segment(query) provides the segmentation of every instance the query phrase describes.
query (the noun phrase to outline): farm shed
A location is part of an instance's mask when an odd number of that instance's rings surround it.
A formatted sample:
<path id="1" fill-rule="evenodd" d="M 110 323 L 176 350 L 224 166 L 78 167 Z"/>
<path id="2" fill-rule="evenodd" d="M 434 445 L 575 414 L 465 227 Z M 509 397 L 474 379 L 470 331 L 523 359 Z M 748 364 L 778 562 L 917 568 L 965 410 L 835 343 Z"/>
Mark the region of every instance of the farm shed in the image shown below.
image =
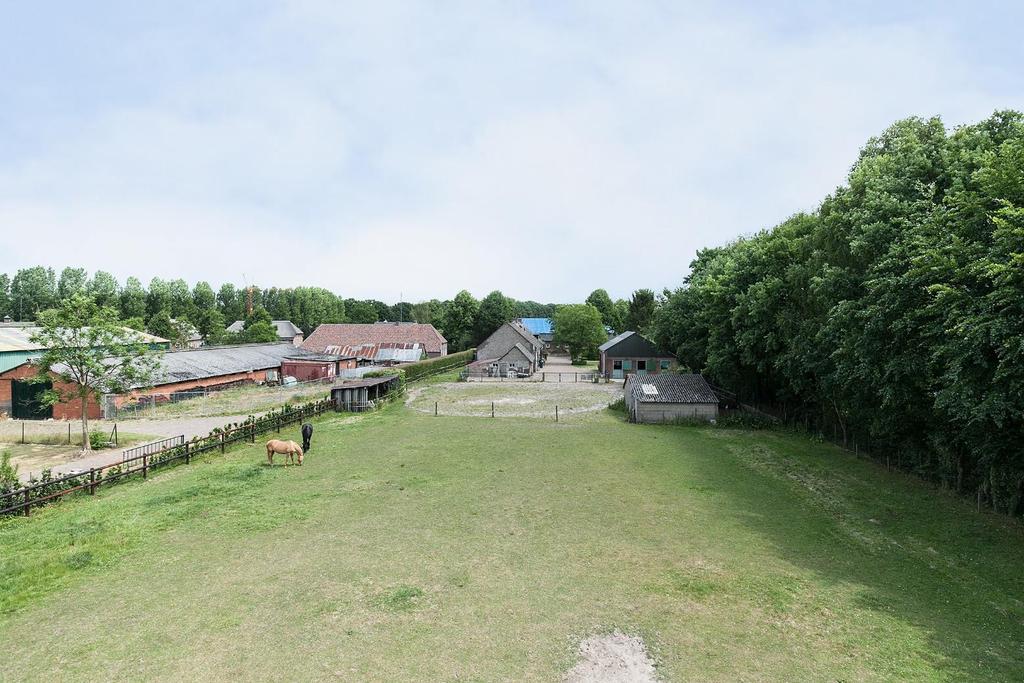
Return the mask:
<path id="1" fill-rule="evenodd" d="M 0 372 L 19 366 L 27 361 L 40 356 L 45 349 L 30 341 L 31 337 L 38 332 L 40 328 L 32 323 L 4 321 L 0 325 Z M 132 330 L 133 333 L 139 341 L 147 343 L 152 350 L 165 350 L 170 348 L 170 341 L 153 335 Z"/>
<path id="2" fill-rule="evenodd" d="M 655 375 L 631 375 L 626 381 L 624 389 L 626 403 L 631 421 L 643 423 L 662 423 L 685 419 L 713 419 L 717 417 L 719 399 L 710 386 L 700 375 L 663 373 Z"/>
<path id="3" fill-rule="evenodd" d="M 652 341 L 634 331 L 627 331 L 614 337 L 604 344 L 598 347 L 599 354 L 598 369 L 606 378 L 621 379 L 633 374 L 644 375 L 655 374 L 675 369 L 676 359 L 673 354 L 660 350 Z"/>
<path id="4" fill-rule="evenodd" d="M 298 382 L 331 379 L 336 377 L 340 369 L 347 369 L 356 365 L 354 357 L 346 357 L 328 354 L 311 354 L 307 355 L 292 355 L 283 359 L 281 365 L 281 377 L 294 377 Z"/>
<path id="5" fill-rule="evenodd" d="M 447 341 L 431 324 L 386 322 L 367 324 L 340 324 L 326 323 L 319 326 L 302 344 L 302 348 L 313 352 L 324 353 L 330 347 L 360 346 L 388 344 L 418 344 L 429 358 L 447 355 Z"/>
<path id="6" fill-rule="evenodd" d="M 96 396 L 88 399 L 87 411 L 91 418 L 98 418 L 132 402 L 172 401 L 189 396 L 189 392 L 225 388 L 243 384 L 279 381 L 282 362 L 289 357 L 300 358 L 313 355 L 304 352 L 288 343 L 251 344 L 168 351 L 159 354 L 160 364 L 154 375 L 150 386 L 135 386 L 126 394 L 102 396 L 102 403 Z M 56 403 L 51 409 L 38 406 L 38 387 L 46 388 L 46 384 L 29 386 L 26 379 L 36 374 L 36 367 L 26 362 L 20 366 L 0 374 L 0 411 L 13 412 L 13 404 L 20 400 L 17 413 L 21 416 L 35 418 L 77 419 L 80 415 L 80 405 L 78 401 Z M 59 385 L 59 379 L 54 375 L 52 385 Z"/>
<path id="7" fill-rule="evenodd" d="M 347 382 L 334 386 L 331 390 L 331 396 L 337 410 L 357 412 L 368 409 L 372 402 L 398 388 L 399 378 L 396 374 L 380 377 L 367 378 Z"/>
<path id="8" fill-rule="evenodd" d="M 291 343 L 295 346 L 299 346 L 303 343 L 304 337 L 304 332 L 289 320 L 272 320 L 271 322 L 277 330 L 278 341 Z M 227 327 L 226 331 L 235 334 L 239 334 L 244 331 L 245 320 L 237 320 Z"/>

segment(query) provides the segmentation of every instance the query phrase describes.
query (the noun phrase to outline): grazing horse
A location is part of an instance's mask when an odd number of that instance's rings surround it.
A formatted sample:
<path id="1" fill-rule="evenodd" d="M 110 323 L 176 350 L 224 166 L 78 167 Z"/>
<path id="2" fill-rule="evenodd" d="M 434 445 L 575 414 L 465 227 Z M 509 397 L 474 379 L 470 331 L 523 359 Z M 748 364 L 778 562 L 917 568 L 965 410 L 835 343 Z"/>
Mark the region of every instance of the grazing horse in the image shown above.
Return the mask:
<path id="1" fill-rule="evenodd" d="M 266 443 L 267 456 L 269 465 L 273 466 L 273 454 L 284 454 L 286 457 L 286 465 L 288 461 L 294 462 L 297 455 L 298 465 L 302 466 L 303 458 L 303 449 L 293 441 L 276 440 L 271 440 Z"/>
<path id="2" fill-rule="evenodd" d="M 305 452 L 309 452 L 311 448 L 311 440 L 313 432 L 313 427 L 308 423 L 304 423 L 301 428 L 302 442 L 302 450 Z"/>

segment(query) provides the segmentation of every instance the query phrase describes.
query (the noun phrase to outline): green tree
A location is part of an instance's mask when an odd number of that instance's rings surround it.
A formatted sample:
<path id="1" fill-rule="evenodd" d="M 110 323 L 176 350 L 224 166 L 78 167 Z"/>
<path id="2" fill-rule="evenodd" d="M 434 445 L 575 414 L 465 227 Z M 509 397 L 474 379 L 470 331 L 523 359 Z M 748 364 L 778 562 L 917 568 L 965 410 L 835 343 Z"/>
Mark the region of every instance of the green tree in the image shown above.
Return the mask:
<path id="1" fill-rule="evenodd" d="M 268 312 L 263 307 L 255 307 L 251 315 L 246 318 L 244 328 L 242 335 L 244 341 L 250 343 L 266 343 L 278 341 L 277 331 Z"/>
<path id="2" fill-rule="evenodd" d="M 147 294 L 147 314 L 151 317 L 162 311 L 167 311 L 169 316 L 173 317 L 171 305 L 171 292 L 169 283 L 155 276 L 150 283 Z"/>
<path id="3" fill-rule="evenodd" d="M 229 324 L 239 320 L 243 320 L 245 315 L 244 298 L 244 292 L 237 290 L 233 284 L 228 283 L 224 283 L 220 288 L 217 295 L 217 301 L 218 307 L 224 317 L 225 321 Z"/>
<path id="4" fill-rule="evenodd" d="M 13 311 L 10 288 L 10 277 L 5 273 L 0 273 L 0 321 L 6 316 L 13 316 Z"/>
<path id="5" fill-rule="evenodd" d="M 440 330 L 448 342 L 450 351 L 458 351 L 471 348 L 473 344 L 474 326 L 479 308 L 479 303 L 467 290 L 461 290 L 445 309 Z"/>
<path id="6" fill-rule="evenodd" d="M 513 305 L 500 291 L 496 290 L 490 293 L 480 301 L 474 320 L 473 337 L 473 345 L 478 344 L 488 337 L 499 327 L 513 318 Z"/>
<path id="7" fill-rule="evenodd" d="M 119 298 L 120 288 L 117 279 L 111 274 L 105 271 L 100 270 L 95 272 L 93 276 L 89 281 L 86 287 L 86 291 L 100 307 L 119 307 Z"/>
<path id="8" fill-rule="evenodd" d="M 88 279 L 87 273 L 84 268 L 77 268 L 67 267 L 62 270 L 57 286 L 57 298 L 62 301 L 75 295 L 85 293 Z"/>
<path id="9" fill-rule="evenodd" d="M 345 301 L 345 308 L 349 322 L 364 324 L 378 322 L 377 311 L 371 302 L 349 299 Z"/>
<path id="10" fill-rule="evenodd" d="M 168 340 L 177 344 L 179 331 L 174 322 L 170 313 L 167 309 L 163 309 L 152 316 L 146 323 L 146 330 L 151 334 Z"/>
<path id="11" fill-rule="evenodd" d="M 54 271 L 40 266 L 17 270 L 11 284 L 11 299 L 12 317 L 19 321 L 34 320 L 38 313 L 52 307 L 56 300 L 56 279 Z"/>
<path id="12" fill-rule="evenodd" d="M 120 296 L 120 309 L 122 317 L 126 319 L 132 318 L 147 319 L 148 315 L 147 310 L 147 292 L 139 280 L 134 277 L 128 277 Z"/>
<path id="13" fill-rule="evenodd" d="M 629 302 L 623 299 L 617 299 L 613 305 L 610 320 L 607 324 L 611 327 L 613 331 L 617 334 L 627 331 L 627 321 L 629 310 Z"/>
<path id="14" fill-rule="evenodd" d="M 655 294 L 649 289 L 641 289 L 634 292 L 629 302 L 626 324 L 627 329 L 643 333 L 647 333 L 653 321 L 656 305 Z"/>
<path id="15" fill-rule="evenodd" d="M 574 363 L 597 357 L 597 347 L 608 339 L 599 309 L 590 304 L 573 304 L 557 307 L 554 318 L 554 342 L 566 346 Z"/>
<path id="16" fill-rule="evenodd" d="M 82 451 L 89 450 L 88 406 L 90 400 L 99 400 L 103 394 L 119 393 L 150 383 L 154 372 L 159 366 L 157 355 L 149 352 L 149 347 L 138 333 L 125 328 L 112 307 L 98 307 L 89 296 L 77 294 L 61 302 L 60 307 L 42 312 L 38 318 L 39 329 L 30 340 L 45 350 L 37 362 L 39 370 L 35 381 L 49 381 L 52 373 L 62 380 L 44 394 L 44 400 L 51 404 L 63 401 L 77 400 L 81 403 Z"/>
<path id="17" fill-rule="evenodd" d="M 197 315 L 206 312 L 217 310 L 217 302 L 216 295 L 208 282 L 200 281 L 194 285 L 192 292 L 192 303 Z"/>
<path id="18" fill-rule="evenodd" d="M 604 324 L 615 329 L 614 323 L 614 305 L 606 290 L 602 289 L 595 289 L 587 298 L 585 303 L 592 305 L 601 313 L 602 320 Z"/>

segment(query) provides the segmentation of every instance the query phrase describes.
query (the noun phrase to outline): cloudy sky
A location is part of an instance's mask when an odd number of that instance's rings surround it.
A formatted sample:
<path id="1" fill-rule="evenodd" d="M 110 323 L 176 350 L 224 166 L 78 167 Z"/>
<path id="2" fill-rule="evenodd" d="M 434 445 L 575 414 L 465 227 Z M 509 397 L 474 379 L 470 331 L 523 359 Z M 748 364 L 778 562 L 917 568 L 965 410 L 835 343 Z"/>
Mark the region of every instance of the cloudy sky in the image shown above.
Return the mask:
<path id="1" fill-rule="evenodd" d="M 864 141 L 901 117 L 940 115 L 949 126 L 975 121 L 1001 108 L 1024 109 L 1024 49 L 1019 35 L 1024 5 L 1013 2 L 843 2 L 839 10 L 818 2 L 375 2 L 299 1 L 49 2 L 4 2 L 0 45 L 0 272 L 33 265 L 76 265 L 128 275 L 284 286 L 319 284 L 346 296 L 412 300 L 449 297 L 463 287 L 480 296 L 495 288 L 522 300 L 573 301 L 599 286 L 620 297 L 639 287 L 678 286 L 696 251 L 772 225 L 797 211 L 813 209 L 842 180 Z"/>

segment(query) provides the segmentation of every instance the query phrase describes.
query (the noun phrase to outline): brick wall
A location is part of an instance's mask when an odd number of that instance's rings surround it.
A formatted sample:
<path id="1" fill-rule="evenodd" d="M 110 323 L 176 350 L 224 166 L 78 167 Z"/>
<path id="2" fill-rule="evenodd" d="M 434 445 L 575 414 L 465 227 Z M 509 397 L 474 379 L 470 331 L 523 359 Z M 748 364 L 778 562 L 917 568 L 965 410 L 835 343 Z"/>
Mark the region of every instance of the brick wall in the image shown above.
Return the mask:
<path id="1" fill-rule="evenodd" d="M 0 374 L 0 411 L 10 414 L 13 394 L 13 382 L 25 380 L 35 375 L 37 371 L 36 366 L 26 363 Z M 53 418 L 61 420 L 76 420 L 81 418 L 81 399 L 75 399 L 65 402 L 59 402 L 53 406 Z M 101 414 L 100 406 L 94 395 L 86 399 L 89 419 L 99 418 Z M 60 381 L 53 376 L 53 388 L 63 394 L 72 391 L 72 385 Z"/>

